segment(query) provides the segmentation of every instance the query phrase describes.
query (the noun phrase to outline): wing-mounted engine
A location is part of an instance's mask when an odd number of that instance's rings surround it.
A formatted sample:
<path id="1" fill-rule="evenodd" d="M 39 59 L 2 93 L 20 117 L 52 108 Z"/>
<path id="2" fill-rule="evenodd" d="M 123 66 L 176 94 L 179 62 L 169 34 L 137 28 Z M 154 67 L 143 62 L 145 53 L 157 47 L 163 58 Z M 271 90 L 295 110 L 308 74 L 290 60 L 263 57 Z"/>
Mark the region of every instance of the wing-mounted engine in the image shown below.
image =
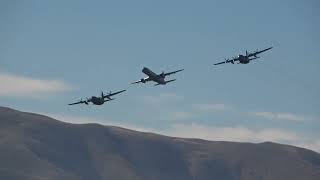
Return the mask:
<path id="1" fill-rule="evenodd" d="M 140 81 L 143 83 L 146 83 L 146 81 L 143 77 Z"/>
<path id="2" fill-rule="evenodd" d="M 234 57 L 231 59 L 231 63 L 234 64 L 235 64 L 235 59 L 237 59 L 238 58 L 239 60 L 241 55 L 237 56 L 239 57 Z"/>
<path id="3" fill-rule="evenodd" d="M 163 70 L 160 75 L 160 77 L 164 78 L 165 76 L 165 72 Z"/>
<path id="4" fill-rule="evenodd" d="M 82 101 L 82 98 L 81 101 L 87 105 L 89 105 L 88 101 L 89 103 L 90 101 L 89 97 L 88 99 L 87 97 L 85 101 Z"/>
<path id="5" fill-rule="evenodd" d="M 255 58 L 259 58 L 257 55 L 257 54 L 259 51 L 257 48 L 256 50 L 253 54 L 253 55 Z"/>

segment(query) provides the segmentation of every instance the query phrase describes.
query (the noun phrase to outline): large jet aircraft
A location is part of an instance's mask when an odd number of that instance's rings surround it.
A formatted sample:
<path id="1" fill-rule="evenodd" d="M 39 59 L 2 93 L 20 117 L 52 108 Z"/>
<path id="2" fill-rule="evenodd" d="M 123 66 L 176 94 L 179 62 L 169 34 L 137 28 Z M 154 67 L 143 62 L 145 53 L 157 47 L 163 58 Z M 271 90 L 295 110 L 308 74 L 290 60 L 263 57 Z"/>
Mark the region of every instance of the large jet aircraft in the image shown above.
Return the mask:
<path id="1" fill-rule="evenodd" d="M 127 90 L 123 90 L 121 91 L 120 91 L 113 93 L 110 92 L 110 93 L 106 95 L 102 92 L 101 91 L 101 95 L 100 97 L 92 96 L 92 97 L 87 99 L 84 101 L 81 99 L 80 101 L 73 103 L 67 105 L 69 105 L 84 104 L 89 105 L 90 101 L 93 105 L 101 105 L 108 101 L 115 100 L 111 98 L 111 97 L 115 95 L 123 92 Z"/>
<path id="2" fill-rule="evenodd" d="M 174 79 L 166 81 L 165 78 L 165 77 L 175 73 L 185 70 L 183 69 L 182 69 L 175 71 L 167 73 L 163 72 L 161 74 L 157 74 L 152 71 L 146 67 L 145 66 L 142 70 L 143 73 L 147 75 L 147 77 L 141 79 L 135 82 L 134 82 L 130 84 L 145 83 L 149 81 L 153 81 L 156 82 L 155 86 L 162 85 L 164 85 L 170 82 L 172 82 L 176 80 L 177 79 Z"/>
<path id="3" fill-rule="evenodd" d="M 257 56 L 257 55 L 261 53 L 269 50 L 273 48 L 274 47 L 271 47 L 260 51 L 258 51 L 258 50 L 252 53 L 248 53 L 248 51 L 246 51 L 246 55 L 240 55 L 237 57 L 235 57 L 231 59 L 225 59 L 225 61 L 214 64 L 214 65 L 218 65 L 227 63 L 231 63 L 234 64 L 236 60 L 237 62 L 238 60 L 238 64 L 247 64 L 251 61 L 255 59 L 261 58 Z M 251 58 L 252 57 L 254 58 Z"/>

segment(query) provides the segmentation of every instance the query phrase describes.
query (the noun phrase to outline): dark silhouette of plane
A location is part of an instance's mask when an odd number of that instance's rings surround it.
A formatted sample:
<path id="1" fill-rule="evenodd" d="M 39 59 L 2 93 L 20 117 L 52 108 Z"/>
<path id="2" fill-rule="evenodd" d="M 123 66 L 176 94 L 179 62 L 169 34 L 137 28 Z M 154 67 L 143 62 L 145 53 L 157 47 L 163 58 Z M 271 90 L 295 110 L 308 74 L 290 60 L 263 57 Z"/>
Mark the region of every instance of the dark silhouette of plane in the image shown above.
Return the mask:
<path id="1" fill-rule="evenodd" d="M 92 97 L 85 100 L 85 101 L 81 99 L 80 101 L 73 103 L 67 105 L 69 105 L 84 104 L 89 105 L 90 101 L 93 105 L 101 105 L 108 101 L 115 100 L 111 98 L 111 97 L 115 95 L 123 92 L 127 90 L 123 90 L 121 91 L 120 91 L 113 93 L 110 92 L 110 93 L 106 95 L 102 92 L 101 91 L 101 95 L 100 97 L 92 96 Z"/>
<path id="2" fill-rule="evenodd" d="M 231 59 L 225 59 L 225 61 L 214 64 L 214 65 L 218 65 L 227 63 L 231 63 L 234 64 L 236 60 L 237 62 L 238 60 L 238 64 L 247 64 L 251 61 L 259 58 L 261 57 L 256 56 L 261 53 L 269 50 L 273 48 L 274 47 L 272 47 L 259 51 L 258 50 L 252 53 L 248 53 L 248 51 L 246 51 L 246 55 L 240 55 L 237 57 L 235 57 Z M 251 58 L 252 57 L 254 58 Z"/>
<path id="3" fill-rule="evenodd" d="M 149 81 L 153 81 L 156 82 L 155 86 L 162 85 L 166 85 L 167 83 L 175 81 L 177 79 L 174 79 L 166 81 L 165 78 L 165 77 L 176 73 L 185 70 L 183 69 L 182 69 L 175 71 L 167 73 L 163 72 L 161 74 L 157 74 L 152 71 L 146 67 L 145 66 L 142 70 L 143 73 L 147 75 L 147 77 L 141 79 L 130 84 L 145 83 Z"/>

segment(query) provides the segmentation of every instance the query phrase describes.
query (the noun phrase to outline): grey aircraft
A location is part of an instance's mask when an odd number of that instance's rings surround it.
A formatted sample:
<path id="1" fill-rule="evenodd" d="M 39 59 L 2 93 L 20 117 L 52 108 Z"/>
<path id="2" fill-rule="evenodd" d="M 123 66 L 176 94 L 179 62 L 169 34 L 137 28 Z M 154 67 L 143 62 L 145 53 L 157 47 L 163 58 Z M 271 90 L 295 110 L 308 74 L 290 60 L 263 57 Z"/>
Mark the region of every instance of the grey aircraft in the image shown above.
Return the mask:
<path id="1" fill-rule="evenodd" d="M 108 101 L 115 100 L 111 98 L 111 97 L 115 95 L 123 92 L 127 90 L 122 90 L 114 93 L 110 93 L 106 95 L 102 92 L 101 91 L 101 96 L 99 97 L 93 96 L 90 98 L 85 99 L 87 100 L 83 100 L 81 99 L 80 101 L 73 103 L 67 105 L 69 105 L 84 104 L 89 105 L 90 101 L 93 105 L 101 105 Z"/>
<path id="2" fill-rule="evenodd" d="M 130 84 L 145 83 L 149 81 L 153 81 L 156 82 L 155 86 L 162 85 L 166 85 L 167 83 L 175 81 L 177 79 L 174 79 L 166 81 L 165 78 L 165 77 L 176 73 L 185 70 L 183 69 L 182 69 L 175 71 L 167 73 L 163 72 L 159 74 L 157 74 L 152 71 L 146 67 L 145 66 L 142 70 L 143 73 L 147 75 L 147 77 L 141 79 Z"/>
<path id="3" fill-rule="evenodd" d="M 273 48 L 274 47 L 271 47 L 260 51 L 258 50 L 252 53 L 248 53 L 248 51 L 246 51 L 246 55 L 240 55 L 237 57 L 235 57 L 231 59 L 225 59 L 225 61 L 214 64 L 214 65 L 218 65 L 227 63 L 231 63 L 233 64 L 237 61 L 239 62 L 236 64 L 247 64 L 251 61 L 259 58 L 261 57 L 256 56 L 261 53 L 269 50 Z"/>

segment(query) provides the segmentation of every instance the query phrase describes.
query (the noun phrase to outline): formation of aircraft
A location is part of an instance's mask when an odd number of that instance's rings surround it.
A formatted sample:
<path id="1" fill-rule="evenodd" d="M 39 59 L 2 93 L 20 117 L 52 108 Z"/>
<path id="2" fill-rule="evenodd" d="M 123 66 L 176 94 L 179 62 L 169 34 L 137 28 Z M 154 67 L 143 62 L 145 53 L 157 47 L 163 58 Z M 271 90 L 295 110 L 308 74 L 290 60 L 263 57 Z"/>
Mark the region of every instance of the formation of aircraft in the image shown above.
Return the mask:
<path id="1" fill-rule="evenodd" d="M 146 67 L 143 67 L 142 72 L 148 77 L 145 77 L 137 81 L 130 83 L 132 84 L 145 83 L 149 81 L 152 81 L 156 83 L 155 86 L 161 85 L 165 85 L 168 83 L 175 81 L 176 79 L 169 80 L 165 80 L 166 76 L 169 76 L 176 73 L 183 71 L 185 69 L 182 69 L 174 71 L 167 73 L 163 72 L 159 74 L 154 73 L 153 71 Z M 247 64 L 251 61 L 260 58 L 257 55 L 273 48 L 274 47 L 270 47 L 259 51 L 260 50 L 258 50 L 250 54 L 247 50 L 245 55 L 240 55 L 231 59 L 226 59 L 226 60 L 222 62 L 216 63 L 213 65 L 218 65 L 228 63 L 232 63 L 233 65 L 236 61 L 239 64 Z M 106 95 L 102 92 L 100 97 L 94 96 L 85 100 L 81 100 L 77 102 L 69 104 L 70 105 L 83 104 L 89 105 L 89 103 L 91 103 L 95 105 L 101 105 L 105 103 L 106 102 L 114 100 L 115 99 L 111 98 L 113 96 L 126 91 L 127 90 L 122 90 L 114 93 L 110 93 Z"/>
<path id="2" fill-rule="evenodd" d="M 247 50 L 245 55 L 240 55 L 237 57 L 235 57 L 231 59 L 225 59 L 225 61 L 214 64 L 214 65 L 218 65 L 227 63 L 231 63 L 234 64 L 237 60 L 238 62 L 238 64 L 247 64 L 251 61 L 259 58 L 261 57 L 256 56 L 261 53 L 269 50 L 273 48 L 274 47 L 269 47 L 269 48 L 258 51 L 260 50 L 258 50 L 252 53 L 249 53 Z"/>
<path id="3" fill-rule="evenodd" d="M 101 105 L 108 101 L 114 100 L 115 99 L 111 98 L 113 96 L 126 91 L 127 90 L 123 90 L 113 93 L 110 92 L 110 93 L 106 95 L 102 92 L 101 91 L 101 95 L 100 97 L 94 96 L 90 97 L 92 98 L 88 98 L 85 100 L 81 100 L 77 102 L 69 104 L 68 105 L 84 104 L 89 105 L 90 102 L 95 105 Z"/>
<path id="4" fill-rule="evenodd" d="M 157 74 L 150 70 L 149 68 L 145 67 L 142 70 L 143 73 L 147 75 L 147 77 L 141 79 L 130 84 L 145 83 L 149 81 L 153 81 L 156 82 L 155 86 L 162 85 L 166 85 L 166 84 L 174 81 L 177 79 L 174 79 L 166 81 L 165 78 L 165 77 L 179 72 L 185 70 L 183 69 L 182 69 L 175 71 L 167 73 L 163 72 L 159 74 Z"/>

